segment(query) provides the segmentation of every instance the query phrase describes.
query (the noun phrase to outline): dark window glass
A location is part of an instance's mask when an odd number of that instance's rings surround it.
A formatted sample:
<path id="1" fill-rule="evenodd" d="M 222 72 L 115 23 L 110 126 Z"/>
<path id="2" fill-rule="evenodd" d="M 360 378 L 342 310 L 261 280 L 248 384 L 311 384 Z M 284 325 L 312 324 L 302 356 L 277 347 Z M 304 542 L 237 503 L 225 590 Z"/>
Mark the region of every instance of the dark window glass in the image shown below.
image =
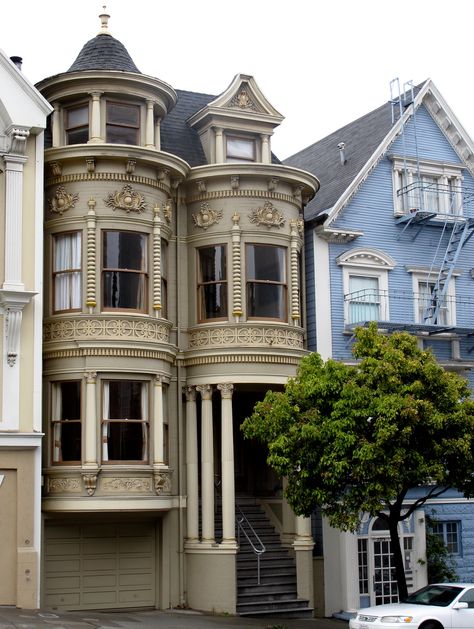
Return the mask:
<path id="1" fill-rule="evenodd" d="M 124 232 L 106 231 L 103 237 L 103 308 L 110 308 L 144 310 L 146 306 L 147 275 L 146 270 L 146 245 L 147 239 L 146 235 L 133 232 Z"/>
<path id="2" fill-rule="evenodd" d="M 248 317 L 287 319 L 286 254 L 286 248 L 268 245 L 247 245 L 246 267 L 247 271 L 247 311 Z"/>
<path id="3" fill-rule="evenodd" d="M 148 429 L 146 404 L 144 384 L 136 381 L 111 381 L 105 384 L 105 408 L 103 428 L 103 460 L 108 461 L 143 461 L 147 460 Z"/>
<path id="4" fill-rule="evenodd" d="M 70 145 L 83 143 L 87 143 L 89 139 L 89 109 L 88 104 L 72 108 L 66 110 L 66 120 L 65 124 L 66 136 L 66 144 Z"/>
<path id="5" fill-rule="evenodd" d="M 138 145 L 139 116 L 139 107 L 135 105 L 130 105 L 119 103 L 113 103 L 107 102 L 107 109 L 106 140 L 109 143 L 127 144 Z"/>
<path id="6" fill-rule="evenodd" d="M 198 298 L 199 319 L 202 320 L 221 318 L 227 317 L 227 278 L 226 255 L 226 248 L 223 244 L 214 246 L 198 249 L 199 263 Z"/>
<path id="7" fill-rule="evenodd" d="M 62 462 L 77 463 L 81 462 L 81 381 L 67 381 L 56 384 L 54 404 L 55 408 L 53 415 L 53 462 L 58 463 Z"/>
<path id="8" fill-rule="evenodd" d="M 161 242 L 161 316 L 166 319 L 168 315 L 168 244 L 166 240 L 162 239 Z"/>

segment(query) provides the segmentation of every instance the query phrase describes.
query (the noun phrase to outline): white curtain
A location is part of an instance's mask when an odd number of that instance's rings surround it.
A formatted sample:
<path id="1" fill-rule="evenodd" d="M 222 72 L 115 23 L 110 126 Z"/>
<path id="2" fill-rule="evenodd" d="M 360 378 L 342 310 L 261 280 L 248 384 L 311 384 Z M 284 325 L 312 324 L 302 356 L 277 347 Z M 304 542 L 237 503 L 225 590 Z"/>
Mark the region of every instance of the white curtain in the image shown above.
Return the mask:
<path id="1" fill-rule="evenodd" d="M 380 320 L 380 299 L 378 278 L 365 276 L 350 276 L 349 281 L 349 291 L 350 295 L 349 312 L 349 323 L 357 323 L 365 321 L 376 321 Z"/>
<path id="2" fill-rule="evenodd" d="M 53 462 L 60 462 L 62 459 L 61 436 L 62 428 L 60 420 L 62 415 L 62 407 L 61 388 L 60 384 L 54 384 L 53 387 L 52 413 L 53 425 Z"/>
<path id="3" fill-rule="evenodd" d="M 103 412 L 102 433 L 102 461 L 109 461 L 108 452 L 108 433 L 110 424 L 107 420 L 109 419 L 109 383 L 105 382 L 103 386 Z"/>
<path id="4" fill-rule="evenodd" d="M 148 441 L 147 443 L 148 435 L 148 394 L 147 387 L 144 383 L 141 386 L 141 405 L 142 427 L 143 436 L 142 449 L 142 460 L 145 461 L 147 460 L 148 452 Z"/>
<path id="5" fill-rule="evenodd" d="M 80 231 L 68 234 L 56 235 L 55 240 L 54 262 L 55 282 L 55 296 L 54 294 L 55 311 L 60 311 L 76 309 L 80 309 L 81 305 L 81 252 L 82 248 Z"/>

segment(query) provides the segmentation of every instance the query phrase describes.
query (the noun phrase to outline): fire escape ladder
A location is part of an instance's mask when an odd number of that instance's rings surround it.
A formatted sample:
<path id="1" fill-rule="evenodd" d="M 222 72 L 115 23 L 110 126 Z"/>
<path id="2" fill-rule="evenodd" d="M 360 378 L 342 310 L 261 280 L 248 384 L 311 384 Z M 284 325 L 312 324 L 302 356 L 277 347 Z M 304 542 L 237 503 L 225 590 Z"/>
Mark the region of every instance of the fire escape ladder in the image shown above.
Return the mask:
<path id="1" fill-rule="evenodd" d="M 474 219 L 461 220 L 454 221 L 452 231 L 436 281 L 433 288 L 426 308 L 423 315 L 425 323 L 430 323 L 435 325 L 439 323 L 441 310 L 444 304 L 449 285 L 453 272 L 461 251 L 463 247 L 474 233 Z"/>

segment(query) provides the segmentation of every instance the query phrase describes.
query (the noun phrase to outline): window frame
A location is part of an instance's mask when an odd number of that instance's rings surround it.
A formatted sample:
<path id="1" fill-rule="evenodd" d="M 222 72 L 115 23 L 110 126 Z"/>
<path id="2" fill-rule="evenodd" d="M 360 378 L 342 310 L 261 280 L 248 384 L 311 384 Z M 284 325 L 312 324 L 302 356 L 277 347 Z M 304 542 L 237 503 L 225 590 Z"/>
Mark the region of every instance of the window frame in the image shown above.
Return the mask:
<path id="1" fill-rule="evenodd" d="M 76 103 L 73 105 L 66 107 L 65 106 L 63 119 L 64 123 L 64 127 L 65 143 L 66 146 L 72 146 L 78 144 L 84 144 L 90 141 L 90 108 L 89 103 L 90 102 L 86 101 L 81 103 Z M 79 109 L 87 110 L 87 124 L 69 125 L 69 113 L 75 110 L 81 110 Z M 87 129 L 87 138 L 86 142 L 69 142 L 69 133 Z"/>
<path id="2" fill-rule="evenodd" d="M 160 266 L 161 298 L 161 317 L 168 319 L 168 287 L 169 265 L 169 243 L 165 238 L 161 238 L 160 247 Z"/>
<path id="3" fill-rule="evenodd" d="M 229 288 L 228 273 L 228 247 L 227 243 L 215 243 L 201 246 L 196 248 L 197 264 L 196 290 L 197 306 L 197 317 L 199 323 L 205 323 L 228 320 L 229 314 L 229 297 L 228 292 Z M 205 281 L 202 278 L 201 252 L 207 249 L 215 249 L 219 247 L 222 249 L 224 261 L 224 279 L 217 279 Z M 225 296 L 225 312 L 220 316 L 211 317 L 207 315 L 209 314 L 206 309 L 205 288 L 212 286 L 222 286 L 222 295 Z"/>
<path id="4" fill-rule="evenodd" d="M 461 539 L 462 528 L 460 520 L 443 520 L 435 519 L 431 526 L 431 532 L 441 538 L 449 553 L 454 556 L 462 556 L 462 537 Z M 449 542 L 448 538 L 452 531 L 447 531 L 448 527 L 453 525 L 455 526 L 456 543 L 456 550 L 452 550 L 450 547 L 454 542 Z M 441 531 L 435 531 L 434 527 L 441 527 Z"/>
<path id="5" fill-rule="evenodd" d="M 82 464 L 83 448 L 83 423 L 82 419 L 83 413 L 83 388 L 81 379 L 73 379 L 56 381 L 51 383 L 51 413 L 50 417 L 51 435 L 51 455 L 50 459 L 53 466 L 79 466 Z M 79 424 L 80 428 L 79 432 L 80 436 L 80 459 L 62 460 L 62 454 L 63 432 L 62 428 L 64 424 L 68 425 L 75 424 Z M 55 418 L 55 414 L 62 415 L 64 394 L 61 385 L 74 383 L 79 386 L 79 417 L 70 419 L 59 417 Z M 56 450 L 58 450 L 58 457 L 56 460 Z"/>
<path id="6" fill-rule="evenodd" d="M 100 457 L 102 465 L 148 465 L 150 462 L 150 443 L 151 439 L 150 420 L 150 389 L 149 382 L 145 380 L 117 378 L 105 378 L 101 384 L 102 401 L 101 406 L 100 435 L 101 449 Z M 142 445 L 143 459 L 110 459 L 108 450 L 109 442 L 109 438 L 107 426 L 111 424 L 138 424 L 142 426 L 142 431 L 143 441 Z M 110 392 L 109 384 L 113 382 L 130 383 L 137 383 L 141 385 L 141 393 L 142 415 L 141 419 L 116 418 L 106 417 L 110 412 Z"/>
<path id="7" fill-rule="evenodd" d="M 148 312 L 148 307 L 149 297 L 148 293 L 149 289 L 149 274 L 148 270 L 149 246 L 149 233 L 123 229 L 107 229 L 101 230 L 101 308 L 103 312 L 115 312 L 119 311 L 144 313 Z M 106 234 L 115 233 L 120 234 L 124 233 L 137 235 L 143 237 L 143 266 L 141 270 L 126 268 L 128 267 L 121 268 L 105 267 L 105 246 Z M 120 273 L 134 275 L 138 275 L 143 278 L 143 303 L 142 307 L 105 306 L 105 277 L 106 273 Z"/>
<path id="8" fill-rule="evenodd" d="M 83 234 L 82 230 L 72 230 L 72 231 L 52 233 L 52 292 L 51 296 L 52 300 L 52 311 L 55 315 L 67 312 L 79 312 L 82 310 L 83 280 Z M 59 238 L 71 237 L 78 236 L 79 240 L 78 248 L 80 257 L 80 261 L 79 267 L 74 267 L 56 270 L 56 265 L 57 255 L 56 246 Z M 79 287 L 78 306 L 58 309 L 56 305 L 57 298 L 56 297 L 57 280 L 59 276 L 71 278 L 75 275 L 77 275 Z M 71 286 L 71 279 L 66 284 L 68 288 L 68 301 L 73 302 Z"/>
<path id="9" fill-rule="evenodd" d="M 141 106 L 136 103 L 130 103 L 122 101 L 106 100 L 105 109 L 105 131 L 106 143 L 117 144 L 122 144 L 130 146 L 139 146 L 141 122 Z M 109 106 L 127 107 L 136 110 L 137 114 L 137 124 L 128 123 L 130 124 L 109 121 Z M 135 134 L 135 142 L 114 142 L 109 139 L 109 128 L 129 129 L 133 129 Z"/>
<path id="10" fill-rule="evenodd" d="M 424 299 L 423 293 L 420 289 L 420 285 L 427 282 L 434 284 L 437 278 L 437 274 L 435 271 L 430 278 L 430 271 L 422 271 L 418 269 L 409 268 L 408 271 L 412 273 L 412 287 L 414 298 L 414 323 L 425 324 L 425 322 L 422 317 L 424 307 L 422 303 Z M 451 326 L 456 325 L 456 288 L 455 277 L 456 273 L 451 278 L 448 285 L 448 289 L 446 295 L 446 304 L 444 308 L 446 319 L 441 323 L 433 324 L 427 320 L 426 325 L 432 325 Z"/>
<path id="11" fill-rule="evenodd" d="M 275 321 L 284 322 L 288 322 L 289 312 L 289 271 L 288 267 L 289 259 L 289 253 L 288 246 L 270 243 L 252 242 L 245 242 L 245 268 L 246 314 L 248 320 Z M 285 276 L 283 281 L 249 278 L 248 264 L 250 247 L 275 248 L 283 252 L 284 259 L 282 267 Z M 250 314 L 250 284 L 269 286 L 269 285 L 280 286 L 283 288 L 283 305 L 282 310 L 284 317 L 274 316 L 265 316 Z"/>

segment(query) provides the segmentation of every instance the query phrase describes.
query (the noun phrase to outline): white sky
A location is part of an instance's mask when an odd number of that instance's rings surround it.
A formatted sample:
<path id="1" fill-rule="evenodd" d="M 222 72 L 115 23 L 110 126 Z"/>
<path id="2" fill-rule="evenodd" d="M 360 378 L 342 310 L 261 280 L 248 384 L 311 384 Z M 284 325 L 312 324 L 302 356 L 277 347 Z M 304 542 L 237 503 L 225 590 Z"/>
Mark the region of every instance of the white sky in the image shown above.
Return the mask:
<path id="1" fill-rule="evenodd" d="M 390 81 L 396 77 L 402 82 L 413 80 L 416 85 L 428 77 L 432 78 L 465 129 L 474 137 L 474 81 L 472 76 L 474 31 L 474 3 L 470 0 L 416 0 L 396 2 L 385 0 L 103 0 L 111 17 L 109 24 L 110 33 L 125 45 L 140 71 L 162 79 L 175 88 L 218 95 L 225 90 L 236 73 L 251 74 L 274 107 L 287 118 L 273 135 L 272 149 L 280 159 L 285 158 L 390 99 Z M 103 1 L 91 0 L 3 0 L 1 9 L 0 46 L 8 56 L 23 56 L 23 72 L 33 83 L 68 69 L 85 43 L 99 32 Z"/>

